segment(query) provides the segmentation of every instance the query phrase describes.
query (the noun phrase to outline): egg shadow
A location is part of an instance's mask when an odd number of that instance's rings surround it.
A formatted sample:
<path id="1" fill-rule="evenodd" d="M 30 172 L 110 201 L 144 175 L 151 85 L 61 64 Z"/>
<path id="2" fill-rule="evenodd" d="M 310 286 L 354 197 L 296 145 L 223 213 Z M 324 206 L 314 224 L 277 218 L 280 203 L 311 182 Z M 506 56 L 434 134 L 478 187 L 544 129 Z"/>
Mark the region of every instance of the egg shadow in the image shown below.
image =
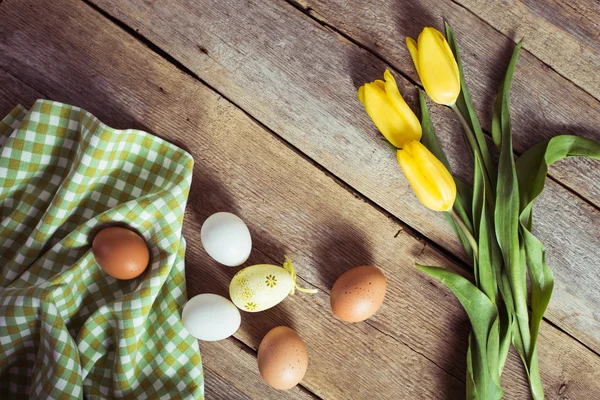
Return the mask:
<path id="1" fill-rule="evenodd" d="M 249 226 L 252 237 L 253 250 L 249 260 L 250 265 L 268 263 L 276 265 L 283 266 L 286 255 L 290 255 L 291 253 L 290 249 L 286 248 L 277 237 L 281 237 L 280 232 L 274 231 L 276 232 L 264 230 L 259 227 Z M 281 226 L 280 229 L 285 229 L 285 226 Z"/>
<path id="2" fill-rule="evenodd" d="M 364 233 L 350 223 L 338 218 L 331 220 L 323 225 L 325 229 L 322 235 L 323 240 L 319 244 L 314 250 L 314 256 L 317 266 L 318 280 L 328 292 L 339 276 L 348 270 L 355 267 L 367 265 L 368 266 L 373 265 L 374 262 L 371 249 Z"/>
<path id="3" fill-rule="evenodd" d="M 186 269 L 186 286 L 189 298 L 201 293 L 214 293 L 229 298 L 228 288 L 231 279 L 239 269 L 222 265 L 211 258 L 206 252 L 201 244 L 200 233 L 202 225 L 209 216 L 217 212 L 226 211 L 237 214 L 237 207 L 230 193 L 215 179 L 210 175 L 209 170 L 197 161 L 194 166 L 193 177 L 184 218 L 183 229 L 183 234 L 187 244 L 185 259 Z"/>
<path id="4" fill-rule="evenodd" d="M 274 328 L 280 326 L 286 326 L 292 329 L 296 330 L 294 319 L 291 317 L 292 312 L 288 297 L 279 304 L 269 309 L 260 312 L 252 313 L 242 311 L 242 320 L 247 319 L 252 319 L 252 324 L 245 325 L 244 337 L 244 342 L 255 351 L 257 351 L 261 341 L 268 332 Z"/>
<path id="5" fill-rule="evenodd" d="M 246 343 L 256 351 L 260 343 L 265 335 L 272 329 L 278 326 L 286 326 L 295 330 L 295 324 L 292 296 L 288 295 L 283 301 L 271 308 L 263 311 L 254 313 L 242 311 L 242 319 L 246 318 L 252 320 L 252 324 L 247 324 L 245 334 L 247 337 Z M 253 251 L 246 264 L 248 265 L 263 264 L 269 264 L 282 266 L 285 259 L 286 252 L 283 247 L 275 238 L 275 236 L 264 232 L 260 232 L 253 241 Z"/>
<path id="6" fill-rule="evenodd" d="M 187 240 L 186 257 L 186 285 L 188 298 L 203 293 L 213 293 L 229 299 L 229 285 L 234 275 L 244 267 L 257 264 L 266 264 L 283 265 L 286 252 L 280 241 L 276 240 L 277 232 L 265 232 L 260 226 L 248 225 L 252 239 L 252 251 L 247 261 L 238 267 L 229 267 L 219 264 L 206 253 L 200 241 L 200 232 L 203 222 L 214 213 L 224 211 L 239 215 L 239 211 L 233 196 L 220 182 L 211 175 L 209 166 L 196 161 L 194 168 L 193 179 L 185 214 L 183 232 Z M 264 335 L 274 327 L 284 325 L 294 329 L 294 321 L 285 300 L 271 309 L 260 312 L 252 313 L 240 310 L 242 321 L 241 327 L 236 336 L 252 349 L 256 351 Z M 185 148 L 193 155 L 194 148 Z"/>

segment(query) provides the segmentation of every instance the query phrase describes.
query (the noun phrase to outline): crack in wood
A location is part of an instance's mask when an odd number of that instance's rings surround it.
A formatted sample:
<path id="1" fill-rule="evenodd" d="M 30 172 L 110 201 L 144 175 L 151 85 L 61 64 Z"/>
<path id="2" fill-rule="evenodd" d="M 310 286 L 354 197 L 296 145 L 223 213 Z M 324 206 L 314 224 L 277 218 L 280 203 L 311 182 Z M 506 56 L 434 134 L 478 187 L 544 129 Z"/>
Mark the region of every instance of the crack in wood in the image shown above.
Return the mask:
<path id="1" fill-rule="evenodd" d="M 353 44 L 368 52 L 387 65 L 394 71 L 414 85 L 424 91 L 423 85 L 415 80 L 408 74 L 395 65 L 378 52 L 350 36 L 335 26 L 320 18 L 318 13 L 306 11 L 311 7 L 306 8 L 293 0 L 284 0 L 293 7 L 316 22 L 348 40 Z M 566 184 L 556 178 L 549 172 L 547 177 L 567 190 L 571 194 L 580 199 L 595 209 L 600 211 L 600 207 L 586 197 L 575 191 Z M 542 60 L 529 52 L 530 54 L 544 65 L 579 88 L 576 84 L 556 71 Z M 487 129 L 482 129 L 487 139 L 492 140 L 491 134 Z M 450 0 L 472 14 L 470 10 L 454 0 Z M 522 154 L 515 151 L 512 152 L 518 156 Z M 593 97 L 593 96 L 582 88 L 584 92 Z M 497 31 L 497 29 L 490 25 L 493 29 Z M 490 24 L 482 20 L 482 21 L 488 25 Z M 498 31 L 501 34 L 506 37 L 502 32 Z"/>
<path id="2" fill-rule="evenodd" d="M 256 357 L 257 355 L 257 350 L 255 350 L 251 347 L 247 345 L 244 341 L 235 336 L 231 336 L 230 338 L 237 343 L 240 348 L 240 351 L 243 351 Z M 298 384 L 299 389 L 309 395 L 315 398 L 321 400 L 324 399 L 314 392 L 302 383 Z"/>
<path id="3" fill-rule="evenodd" d="M 387 332 L 386 332 L 379 328 L 376 324 L 371 321 L 367 319 L 364 323 L 377 331 L 387 337 L 400 344 L 405 346 L 413 352 L 427 360 L 446 373 L 450 376 L 458 380 L 463 383 L 465 383 L 464 379 L 456 376 L 423 353 L 417 350 L 409 344 Z M 299 276 L 297 277 L 305 283 L 318 289 L 325 294 L 330 295 L 330 291 L 322 288 Z M 259 252 L 269 260 L 270 262 L 277 263 L 277 260 L 274 260 L 273 257 L 266 253 L 261 249 L 255 249 Z M 246 343 L 236 338 L 247 347 L 250 348 Z M 421 252 L 422 253 L 426 247 L 425 243 Z"/>
<path id="4" fill-rule="evenodd" d="M 433 360 L 426 355 L 400 339 L 380 329 L 376 326 L 371 323 L 367 319 L 366 323 L 373 328 L 382 334 L 396 342 L 400 344 L 405 346 L 415 353 L 421 356 L 430 362 L 435 365 L 441 370 L 445 372 L 452 377 L 456 379 L 462 383 L 466 383 L 464 379 L 455 375 Z"/>
<path id="5" fill-rule="evenodd" d="M 38 97 L 50 98 L 48 96 L 32 86 L 30 84 L 19 77 L 4 69 L 5 68 L 0 67 L 0 70 L 10 76 L 22 83 L 35 92 L 40 95 L 42 95 Z M 0 4 L 1 2 L 3 0 L 0 0 Z"/>
<path id="6" fill-rule="evenodd" d="M 585 88 L 581 86 L 576 83 L 570 78 L 554 68 L 554 67 L 548 64 L 543 60 L 535 54 L 527 49 L 527 43 L 528 42 L 524 41 L 523 48 L 529 54 L 536 59 L 541 62 L 543 66 L 554 72 L 576 86 L 584 92 L 596 99 L 596 97 Z M 490 27 L 495 31 L 501 35 L 516 43 L 512 38 L 481 17 L 466 6 L 462 4 L 456 0 L 449 0 L 454 4 L 455 4 L 471 14 L 484 23 Z"/>
<path id="7" fill-rule="evenodd" d="M 429 243 L 429 246 L 446 258 L 470 273 L 471 269 L 469 264 L 445 248 L 430 239 L 367 197 L 317 162 L 309 156 L 301 151 L 260 121 L 234 101 L 226 96 L 164 50 L 143 35 L 137 32 L 122 21 L 108 13 L 88 0 L 81 1 L 106 18 L 185 74 L 201 83 L 238 109 L 260 127 L 268 132 L 294 152 L 324 173 L 346 190 L 354 195 L 358 194 L 363 200 L 381 213 L 397 223 L 412 236 L 420 241 Z M 402 71 L 395 67 L 383 57 L 326 22 L 320 20 L 305 12 L 305 9 L 297 5 L 291 0 L 285 0 L 285 2 L 314 21 L 327 27 L 337 34 L 343 37 L 360 48 L 370 53 L 383 62 L 391 66 L 393 70 L 415 85 L 420 86 Z M 596 355 L 600 354 L 584 343 L 544 317 L 545 321 L 558 330 L 572 338 Z M 573 195 L 579 197 L 593 208 L 598 209 L 594 204 L 590 202 L 559 182 L 548 174 L 548 177 L 567 189 Z"/>
<path id="8" fill-rule="evenodd" d="M 200 45 L 196 45 L 196 46 L 200 52 L 206 55 L 208 55 L 208 50 L 204 47 Z"/>

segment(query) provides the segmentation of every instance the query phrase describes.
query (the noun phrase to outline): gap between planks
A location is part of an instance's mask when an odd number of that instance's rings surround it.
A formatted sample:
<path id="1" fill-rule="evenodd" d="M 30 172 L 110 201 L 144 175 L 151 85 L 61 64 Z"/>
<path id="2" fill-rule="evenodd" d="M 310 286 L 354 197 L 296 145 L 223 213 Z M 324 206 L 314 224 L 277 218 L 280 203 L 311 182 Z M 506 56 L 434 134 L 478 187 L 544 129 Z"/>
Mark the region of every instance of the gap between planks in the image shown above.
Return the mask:
<path id="1" fill-rule="evenodd" d="M 382 330 L 368 319 L 362 322 L 371 327 L 383 335 L 400 344 L 405 346 L 413 352 L 427 360 L 449 375 L 461 382 L 461 383 L 465 383 L 464 377 L 457 376 L 421 352 L 415 349 L 409 344 Z M 311 286 L 329 295 L 330 295 L 330 289 L 320 287 L 298 276 L 298 278 L 306 284 Z M 258 248 L 256 250 L 273 263 L 277 264 L 278 262 Z M 351 193 L 354 194 L 350 189 L 349 191 L 345 184 L 338 182 L 340 186 L 346 189 Z M 323 171 L 327 176 L 331 175 L 327 171 Z M 423 252 L 427 245 L 425 244 L 421 252 Z M 291 149 L 297 152 L 296 149 L 290 146 Z M 403 224 L 400 220 L 399 223 Z M 304 387 L 308 390 L 309 389 L 302 385 Z M 384 213 L 384 215 L 388 215 Z M 234 338 L 238 340 L 240 339 Z"/>
<path id="2" fill-rule="evenodd" d="M 230 337 L 240 349 L 256 358 L 257 356 L 257 351 L 237 337 L 233 335 Z M 422 356 L 440 368 L 440 369 L 453 376 L 450 372 L 446 370 L 425 355 L 413 349 L 407 344 L 402 342 L 381 330 L 375 326 L 368 324 L 383 334 L 405 345 L 416 353 Z M 45 93 L 33 87 L 25 81 L 15 76 L 10 72 L 0 67 L 0 70 L 10 76 L 32 89 L 36 94 L 46 98 L 50 98 Z M 297 385 L 301 390 L 318 400 L 323 400 L 323 398 L 316 393 L 312 391 L 301 382 Z M 318 289 L 326 293 L 330 291 L 317 286 L 301 278 L 305 283 Z M 257 250 L 272 262 L 277 263 L 270 257 L 257 248 Z M 294 147 L 284 142 L 288 147 L 297 153 L 302 156 Z M 209 370 L 213 373 L 224 379 L 217 371 Z M 319 166 L 311 160 L 308 160 L 317 167 Z M 104 15 L 104 13 L 100 10 L 99 12 Z M 253 119 L 257 124 L 261 124 Z M 106 16 L 108 19 L 112 19 L 110 17 Z M 4 1 L 0 0 L 0 4 Z M 461 379 L 457 378 L 458 380 L 462 381 Z M 268 128 L 264 127 L 262 128 L 266 129 Z"/>
<path id="3" fill-rule="evenodd" d="M 283 0 L 320 25 L 343 37 L 358 47 L 368 52 L 378 59 L 392 68 L 392 70 L 423 91 L 424 87 L 409 75 L 379 53 L 344 32 L 328 22 L 309 6 L 303 6 L 298 0 Z M 547 174 L 547 178 L 551 180 L 566 190 L 570 193 L 595 209 L 600 211 L 600 207 L 595 204 L 585 197 L 571 188 L 566 184 L 553 177 L 550 171 Z M 587 91 L 576 84 L 570 79 L 564 76 L 529 51 L 526 51 L 531 55 L 554 72 L 563 77 L 572 84 L 581 89 L 587 94 L 596 98 Z M 449 0 L 456 4 L 468 12 L 476 17 L 502 35 L 506 37 L 514 43 L 512 39 L 482 19 L 464 6 L 454 0 Z M 486 137 L 491 140 L 492 136 L 487 130 L 482 128 Z M 513 153 L 519 156 L 522 155 L 513 150 Z"/>
<path id="4" fill-rule="evenodd" d="M 43 97 L 48 99 L 50 98 L 47 94 L 42 92 L 38 89 L 32 86 L 27 82 L 20 78 L 20 77 L 16 76 L 9 71 L 5 70 L 4 68 L 0 67 L 0 70 L 6 74 L 10 76 L 16 80 L 22 83 L 29 88 L 34 91 L 38 94 L 42 95 Z M 0 4 L 1 4 L 3 0 L 0 0 Z"/>
<path id="5" fill-rule="evenodd" d="M 243 351 L 248 352 L 246 353 L 253 355 L 256 359 L 257 353 L 258 352 L 241 340 L 234 336 L 230 336 L 239 348 Z M 296 386 L 300 387 L 301 391 L 303 391 L 317 399 L 323 400 L 323 398 L 309 389 L 301 382 Z"/>
<path id="6" fill-rule="evenodd" d="M 554 67 L 548 64 L 540 58 L 534 53 L 528 50 L 527 46 L 525 41 L 523 41 L 523 49 L 525 50 L 532 56 L 549 69 L 565 79 L 587 94 L 596 99 L 596 96 L 589 92 L 586 88 L 581 86 L 575 82 L 570 78 L 554 68 Z M 456 0 L 450 0 L 450 1 L 466 11 L 490 27 L 501 35 L 507 38 L 514 43 L 515 43 L 514 39 L 507 35 L 485 20 L 466 6 L 462 4 Z M 560 186 L 566 187 L 564 184 Z"/>
<path id="7" fill-rule="evenodd" d="M 401 229 L 395 234 L 394 239 L 404 230 L 423 244 L 420 254 L 424 252 L 427 246 L 438 251 L 446 258 L 461 266 L 461 261 L 445 249 L 426 238 L 402 221 L 388 213 L 385 209 L 359 193 L 346 183 L 292 145 L 253 117 L 209 85 L 205 83 L 192 72 L 187 72 L 185 66 L 181 66 L 180 70 L 198 80 L 225 99 L 246 115 L 255 123 L 265 130 L 300 157 L 308 161 L 315 167 L 355 197 L 367 203 L 383 215 L 401 225 Z M 400 344 L 405 346 L 413 352 L 427 360 L 452 377 L 464 384 L 464 378 L 457 376 L 421 352 L 415 349 L 409 344 L 384 331 L 367 320 L 366 324 L 383 335 Z M 156 46 L 146 38 L 138 38 L 137 30 L 133 36 L 151 49 L 156 47 L 155 52 L 169 61 L 170 56 Z M 18 77 L 0 67 L 0 70 L 14 78 L 44 97 L 49 98 L 46 94 L 33 87 Z M 244 347 L 246 351 L 256 357 L 257 351 L 237 337 L 233 336 L 231 338 Z M 103 15 L 128 33 L 132 29 L 117 20 L 113 21 L 113 17 L 105 14 L 102 10 L 97 10 Z M 330 289 L 320 287 L 300 277 L 306 284 L 318 289 L 325 293 L 330 295 Z M 274 264 L 279 263 L 257 247 L 256 250 Z M 303 390 L 321 400 L 319 395 L 300 383 Z M 179 62 L 175 59 L 172 63 L 176 66 Z M 462 265 L 464 269 L 469 272 L 468 266 Z M 211 370 L 214 374 L 219 374 Z"/>
<path id="8" fill-rule="evenodd" d="M 86 5 L 124 31 L 181 71 L 204 85 L 238 109 L 255 123 L 301 157 L 306 160 L 329 177 L 336 183 L 354 196 L 368 204 L 390 219 L 401 225 L 402 229 L 426 246 L 430 246 L 466 271 L 471 275 L 471 266 L 450 251 L 428 238 L 418 231 L 361 193 L 286 140 L 260 121 L 230 98 L 226 96 L 164 50 L 136 30 L 88 0 L 80 0 Z M 394 71 L 416 86 L 423 88 L 405 73 L 397 68 L 382 56 L 339 30 L 325 21 L 318 18 L 310 13 L 310 6 L 307 10 L 300 4 L 292 0 L 284 1 L 320 25 L 342 36 L 357 46 L 373 55 L 385 63 L 391 66 Z M 550 325 L 574 340 L 600 358 L 600 353 L 545 317 L 543 319 Z M 583 197 L 548 174 L 549 178 L 600 212 L 600 209 Z M 453 376 L 448 371 L 441 369 Z M 32 87 L 25 82 L 27 86 Z M 374 328 L 381 332 L 378 328 Z"/>

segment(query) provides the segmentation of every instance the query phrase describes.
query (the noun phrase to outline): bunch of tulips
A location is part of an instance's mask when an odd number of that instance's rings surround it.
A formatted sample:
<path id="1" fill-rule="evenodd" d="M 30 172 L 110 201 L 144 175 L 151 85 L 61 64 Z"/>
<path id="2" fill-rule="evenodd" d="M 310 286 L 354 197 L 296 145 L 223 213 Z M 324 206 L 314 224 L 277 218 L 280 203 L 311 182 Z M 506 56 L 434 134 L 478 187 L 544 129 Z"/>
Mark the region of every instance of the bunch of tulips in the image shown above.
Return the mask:
<path id="1" fill-rule="evenodd" d="M 435 133 L 423 92 L 419 89 L 421 113 L 420 120 L 404 100 L 390 71 L 384 71 L 384 79 L 365 84 L 358 91 L 358 97 L 378 129 L 396 153 L 398 161 L 417 198 L 429 209 L 444 213 L 473 262 L 473 278 L 469 280 L 445 268 L 417 265 L 420 270 L 441 281 L 454 293 L 466 311 L 472 326 L 467 355 L 467 399 L 500 399 L 503 395 L 500 378 L 512 342 L 523 362 L 534 399 L 544 399 L 544 394 L 538 364 L 537 341 L 540 324 L 551 297 L 554 281 L 552 272 L 546 263 L 544 245 L 531 233 L 533 202 L 543 189 L 548 166 L 565 157 L 582 156 L 600 159 L 600 144 L 592 140 L 570 135 L 558 136 L 535 145 L 515 160 L 513 153 L 509 98 L 511 83 L 521 44 L 517 44 L 498 92 L 493 112 L 491 134 L 500 162 L 493 163 L 485 136 L 472 105 L 453 32 L 446 23 L 446 37 L 434 28 L 424 28 L 417 41 L 408 37 L 406 43 L 425 92 L 433 102 L 451 108 L 462 125 L 466 145 L 473 157 L 474 173 L 471 184 L 454 177 Z M 527 290 L 527 274 L 531 282 L 531 291 Z"/>

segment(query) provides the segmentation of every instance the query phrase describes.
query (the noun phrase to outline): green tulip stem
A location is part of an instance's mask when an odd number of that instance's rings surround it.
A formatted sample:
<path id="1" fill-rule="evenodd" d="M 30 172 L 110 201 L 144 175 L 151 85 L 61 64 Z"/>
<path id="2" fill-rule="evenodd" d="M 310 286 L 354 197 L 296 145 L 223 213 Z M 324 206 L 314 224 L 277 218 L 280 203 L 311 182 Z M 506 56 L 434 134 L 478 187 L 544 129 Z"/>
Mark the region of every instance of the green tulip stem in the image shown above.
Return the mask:
<path id="1" fill-rule="evenodd" d="M 479 260 L 478 255 L 478 245 L 472 233 L 465 223 L 453 208 L 449 212 L 449 213 L 455 221 L 462 231 L 470 244 L 473 251 L 473 255 L 475 260 Z"/>
<path id="2" fill-rule="evenodd" d="M 485 168 L 485 164 L 477 143 L 473 130 L 463 115 L 455 104 L 449 106 L 455 113 L 464 131 L 468 143 L 472 150 L 474 155 L 478 160 L 482 170 L 485 181 L 486 199 L 488 202 L 491 209 L 495 210 L 495 196 L 492 191 L 493 187 L 488 172 Z"/>

